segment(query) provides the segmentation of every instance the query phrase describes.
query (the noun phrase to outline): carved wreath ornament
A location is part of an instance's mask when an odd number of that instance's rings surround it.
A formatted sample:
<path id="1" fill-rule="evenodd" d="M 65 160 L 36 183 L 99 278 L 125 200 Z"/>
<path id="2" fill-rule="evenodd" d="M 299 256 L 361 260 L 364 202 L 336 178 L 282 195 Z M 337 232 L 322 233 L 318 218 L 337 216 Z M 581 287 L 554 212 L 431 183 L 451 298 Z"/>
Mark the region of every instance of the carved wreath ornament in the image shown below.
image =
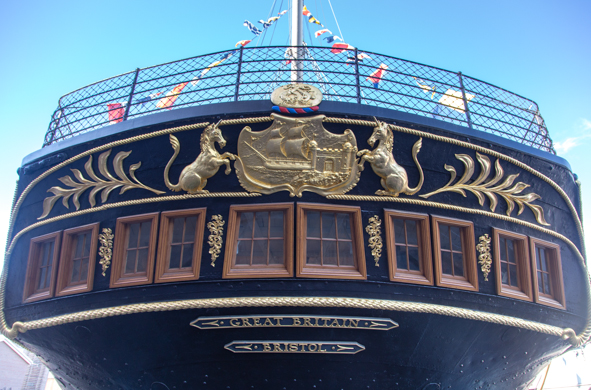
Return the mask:
<path id="1" fill-rule="evenodd" d="M 73 179 L 69 176 L 65 176 L 58 179 L 62 183 L 70 188 L 64 188 L 57 186 L 51 187 L 48 191 L 55 195 L 45 198 L 43 205 L 43 214 L 37 219 L 43 219 L 48 215 L 57 201 L 62 197 L 62 202 L 65 207 L 69 209 L 69 200 L 71 197 L 76 210 L 80 210 L 80 205 L 79 198 L 86 190 L 91 189 L 89 196 L 89 202 L 92 208 L 96 205 L 96 195 L 101 191 L 101 202 L 105 204 L 110 193 L 115 189 L 120 188 L 119 195 L 130 189 L 139 188 L 148 190 L 156 194 L 162 194 L 165 192 L 154 189 L 143 184 L 135 177 L 135 171 L 141 166 L 141 162 L 131 165 L 129 171 L 130 181 L 123 168 L 123 160 L 131 154 L 131 151 L 117 153 L 113 160 L 113 168 L 118 178 L 114 177 L 109 171 L 107 167 L 108 158 L 112 150 L 111 149 L 99 155 L 98 162 L 99 173 L 107 179 L 103 179 L 96 175 L 93 169 L 93 158 L 91 155 L 84 166 L 86 172 L 90 179 L 86 179 L 79 169 L 71 169 L 75 179 Z"/>
<path id="2" fill-rule="evenodd" d="M 209 252 L 211 256 L 211 266 L 215 268 L 215 262 L 219 255 L 221 251 L 222 243 L 223 227 L 225 223 L 221 215 L 213 215 L 211 222 L 207 222 L 207 227 L 211 234 L 210 234 L 208 238 L 208 242 L 210 246 Z"/>
<path id="3" fill-rule="evenodd" d="M 366 231 L 369 235 L 368 245 L 372 250 L 372 254 L 374 258 L 376 268 L 379 267 L 379 260 L 381 256 L 382 248 L 383 246 L 381 236 L 381 219 L 376 215 L 369 218 L 369 223 L 366 227 Z"/>
<path id="4" fill-rule="evenodd" d="M 477 178 L 471 183 L 467 183 L 471 178 L 474 172 L 474 161 L 469 155 L 463 154 L 455 154 L 456 158 L 462 162 L 465 167 L 465 171 L 462 177 L 454 184 L 452 184 L 456 178 L 457 174 L 455 168 L 445 163 L 444 168 L 451 173 L 451 178 L 445 186 L 435 191 L 419 196 L 425 198 L 443 192 L 456 192 L 466 197 L 466 191 L 473 193 L 478 199 L 481 206 L 484 204 L 485 196 L 490 200 L 490 210 L 494 212 L 498 203 L 497 195 L 507 202 L 507 209 L 506 213 L 509 217 L 517 204 L 518 208 L 518 216 L 522 213 L 525 206 L 529 207 L 534 214 L 537 222 L 543 225 L 549 226 L 544 217 L 544 212 L 542 206 L 530 204 L 541 197 L 537 194 L 533 193 L 523 194 L 519 194 L 530 185 L 522 182 L 512 185 L 519 174 L 514 174 L 510 175 L 502 182 L 498 184 L 503 178 L 504 172 L 498 158 L 495 163 L 495 176 L 487 182 L 485 181 L 491 172 L 491 162 L 488 157 L 476 152 L 476 157 L 481 166 L 481 172 Z"/>
<path id="5" fill-rule="evenodd" d="M 113 240 L 114 236 L 112 233 L 112 229 L 108 228 L 103 228 L 102 232 L 99 236 L 99 242 L 101 245 L 98 252 L 101 259 L 99 263 L 102 267 L 102 275 L 106 277 L 106 272 L 110 265 L 112 257 Z"/>
<path id="6" fill-rule="evenodd" d="M 479 263 L 481 266 L 481 270 L 483 274 L 485 281 L 488 281 L 488 276 L 491 270 L 492 260 L 490 249 L 491 239 L 487 233 L 479 237 L 479 242 L 476 247 L 479 253 Z"/>

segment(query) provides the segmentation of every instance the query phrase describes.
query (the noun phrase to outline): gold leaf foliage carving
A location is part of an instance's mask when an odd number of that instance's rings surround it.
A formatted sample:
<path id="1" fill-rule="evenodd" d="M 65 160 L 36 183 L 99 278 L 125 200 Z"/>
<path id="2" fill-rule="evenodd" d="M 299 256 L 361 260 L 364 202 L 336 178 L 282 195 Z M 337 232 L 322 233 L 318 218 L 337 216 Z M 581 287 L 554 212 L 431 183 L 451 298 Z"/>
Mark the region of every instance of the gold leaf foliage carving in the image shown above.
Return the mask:
<path id="1" fill-rule="evenodd" d="M 101 259 L 99 263 L 102 267 L 102 275 L 106 277 L 106 272 L 111 262 L 112 256 L 113 240 L 114 236 L 112 233 L 112 229 L 108 228 L 103 228 L 102 232 L 98 238 L 101 245 L 98 252 Z"/>
<path id="2" fill-rule="evenodd" d="M 492 263 L 492 259 L 491 255 L 490 250 L 491 239 L 487 233 L 479 237 L 479 242 L 476 247 L 479 253 L 479 261 L 478 261 L 481 266 L 481 270 L 483 273 L 485 281 L 488 281 L 488 276 L 490 272 Z"/>
<path id="3" fill-rule="evenodd" d="M 525 206 L 531 209 L 538 223 L 542 225 L 549 226 L 545 219 L 543 208 L 538 205 L 531 204 L 531 202 L 542 198 L 537 194 L 533 193 L 521 194 L 529 185 L 522 182 L 514 183 L 519 174 L 514 174 L 507 176 L 503 181 L 504 175 L 504 171 L 500 164 L 500 160 L 498 158 L 495 163 L 495 176 L 487 182 L 486 179 L 490 176 L 492 165 L 490 159 L 486 156 L 476 152 L 476 158 L 481 166 L 481 171 L 478 177 L 470 183 L 467 182 L 472 178 L 475 165 L 473 160 L 469 155 L 463 154 L 455 154 L 456 158 L 464 164 L 465 170 L 461 178 L 454 184 L 452 184 L 457 177 L 457 173 L 454 167 L 446 164 L 443 166 L 447 171 L 451 173 L 451 178 L 445 186 L 435 191 L 420 196 L 420 197 L 427 198 L 433 195 L 444 192 L 453 192 L 458 193 L 466 197 L 466 190 L 477 196 L 480 206 L 484 205 L 485 198 L 488 198 L 490 202 L 490 210 L 494 212 L 498 204 L 498 196 L 505 200 L 507 207 L 506 215 L 510 216 L 517 203 L 518 209 L 517 215 L 520 215 L 523 211 Z"/>
<path id="4" fill-rule="evenodd" d="M 381 256 L 383 245 L 381 237 L 381 219 L 376 215 L 369 218 L 369 223 L 366 227 L 366 231 L 369 235 L 368 245 L 372 250 L 372 254 L 374 258 L 376 268 L 379 267 L 379 260 Z"/>
<path id="5" fill-rule="evenodd" d="M 45 198 L 43 205 L 43 214 L 37 219 L 43 219 L 48 215 L 57 201 L 61 198 L 64 206 L 68 209 L 70 197 L 77 211 L 80 209 L 80 205 L 79 198 L 86 190 L 91 189 L 89 196 L 89 202 L 92 208 L 96 205 L 96 195 L 100 192 L 100 198 L 102 203 L 106 202 L 111 192 L 116 189 L 120 188 L 119 194 L 122 194 L 128 190 L 138 188 L 145 189 L 159 195 L 165 192 L 156 190 L 141 183 L 135 176 L 136 170 L 141 166 L 141 162 L 131 165 L 129 171 L 130 181 L 123 168 L 123 160 L 130 155 L 132 151 L 117 153 L 113 160 L 113 168 L 117 178 L 111 174 L 107 166 L 108 158 L 112 150 L 111 149 L 99 155 L 98 162 L 99 173 L 107 179 L 102 179 L 94 172 L 93 165 L 93 159 L 92 154 L 84 166 L 86 173 L 90 179 L 85 178 L 81 171 L 77 169 L 71 169 L 75 179 L 69 176 L 65 176 L 58 179 L 62 183 L 70 188 L 64 188 L 57 186 L 51 187 L 48 191 L 55 195 Z"/>
<path id="6" fill-rule="evenodd" d="M 219 255 L 221 251 L 222 243 L 223 227 L 225 223 L 221 215 L 212 215 L 212 221 L 207 223 L 207 227 L 211 234 L 210 234 L 208 238 L 208 242 L 210 246 L 209 252 L 211 255 L 211 266 L 215 268 L 215 262 Z"/>

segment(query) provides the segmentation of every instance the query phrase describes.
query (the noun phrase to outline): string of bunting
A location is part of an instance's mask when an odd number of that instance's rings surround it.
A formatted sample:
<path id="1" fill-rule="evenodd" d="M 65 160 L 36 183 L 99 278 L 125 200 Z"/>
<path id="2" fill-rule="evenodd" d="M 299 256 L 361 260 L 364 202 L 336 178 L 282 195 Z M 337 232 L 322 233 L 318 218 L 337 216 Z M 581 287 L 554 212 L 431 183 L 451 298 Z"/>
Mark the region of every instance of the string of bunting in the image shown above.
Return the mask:
<path id="1" fill-rule="evenodd" d="M 209 71 L 226 61 L 232 56 L 237 53 L 239 48 L 228 53 L 223 54 L 220 58 L 210 64 L 189 82 L 179 83 L 167 92 L 156 92 L 136 99 L 134 103 L 143 106 L 152 101 L 157 100 L 156 107 L 160 109 L 172 109 L 179 96 L 188 85 L 195 87 Z M 355 56 L 355 47 L 344 42 L 342 38 L 334 34 L 327 28 L 304 6 L 301 13 L 307 18 L 309 23 L 324 27 L 314 33 L 315 38 L 319 38 L 332 45 L 330 50 L 332 54 L 337 55 L 343 53 L 347 56 L 345 63 L 350 66 L 367 60 L 373 61 L 372 57 L 366 53 L 360 52 Z M 457 113 L 465 113 L 464 95 L 459 91 L 448 89 L 440 97 L 431 114 L 433 118 L 439 119 L 443 116 L 457 115 Z M 261 19 L 257 22 L 262 25 L 262 29 L 257 28 L 254 24 L 246 19 L 243 24 L 256 37 L 260 36 L 264 31 L 278 21 L 288 10 L 284 10 L 266 20 Z M 127 101 L 107 103 L 109 124 L 122 122 L 126 111 Z M 365 80 L 372 84 L 374 88 L 378 89 L 387 72 L 388 66 L 382 62 Z M 428 81 L 418 77 L 412 76 L 417 86 L 433 100 L 437 92 L 437 87 L 434 82 Z M 285 113 L 299 114 L 317 111 L 319 107 L 300 108 L 296 109 L 276 106 L 272 106 L 274 111 Z M 289 47 L 285 53 L 285 65 L 288 65 L 296 58 Z M 253 39 L 249 40 L 239 40 L 234 47 L 246 47 Z M 465 92 L 465 103 L 470 101 L 476 96 Z"/>

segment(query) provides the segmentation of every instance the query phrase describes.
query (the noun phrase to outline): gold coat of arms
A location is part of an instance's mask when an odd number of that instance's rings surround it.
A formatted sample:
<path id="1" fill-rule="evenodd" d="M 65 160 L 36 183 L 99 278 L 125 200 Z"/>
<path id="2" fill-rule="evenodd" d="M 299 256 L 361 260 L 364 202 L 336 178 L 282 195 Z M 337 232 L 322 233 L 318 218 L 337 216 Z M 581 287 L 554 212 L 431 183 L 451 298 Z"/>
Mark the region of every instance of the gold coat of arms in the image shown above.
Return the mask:
<path id="1" fill-rule="evenodd" d="M 265 130 L 256 133 L 247 126 L 241 131 L 238 141 L 238 156 L 234 166 L 241 184 L 248 191 L 269 194 L 284 190 L 289 192 L 291 196 L 301 196 L 304 191 L 310 191 L 323 195 L 346 193 L 357 184 L 360 174 L 356 158 L 357 144 L 353 132 L 348 128 L 342 135 L 330 133 L 322 125 L 324 115 L 302 118 L 293 118 L 271 113 L 274 119 L 273 125 Z"/>

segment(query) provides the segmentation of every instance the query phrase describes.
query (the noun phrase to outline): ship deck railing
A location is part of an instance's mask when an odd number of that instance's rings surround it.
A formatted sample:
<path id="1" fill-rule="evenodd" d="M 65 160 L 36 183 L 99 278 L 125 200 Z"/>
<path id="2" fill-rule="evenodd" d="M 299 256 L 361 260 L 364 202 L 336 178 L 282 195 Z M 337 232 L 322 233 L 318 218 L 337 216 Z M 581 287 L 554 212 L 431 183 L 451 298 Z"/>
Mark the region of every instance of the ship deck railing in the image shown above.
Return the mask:
<path id="1" fill-rule="evenodd" d="M 323 101 L 345 102 L 386 108 L 431 118 L 500 136 L 529 146 L 556 154 L 543 119 L 535 102 L 501 88 L 463 74 L 375 53 L 355 49 L 335 54 L 328 47 L 304 47 L 305 56 L 301 60 L 301 81 L 319 88 L 323 94 Z M 136 70 L 88 85 L 61 97 L 57 108 L 53 114 L 43 143 L 44 147 L 63 140 L 115 123 L 168 110 L 216 103 L 261 100 L 269 100 L 274 89 L 291 82 L 293 65 L 288 54 L 297 50 L 286 46 L 272 46 L 234 49 L 190 58 Z M 171 107 L 157 108 L 159 100 L 171 94 L 175 87 L 188 82 Z M 370 76 L 383 64 L 387 67 L 376 88 Z M 118 104 L 123 108 L 109 114 L 109 104 Z M 362 60 L 356 59 L 361 52 L 370 57 Z M 224 61 L 211 68 L 211 65 L 229 55 Z"/>

